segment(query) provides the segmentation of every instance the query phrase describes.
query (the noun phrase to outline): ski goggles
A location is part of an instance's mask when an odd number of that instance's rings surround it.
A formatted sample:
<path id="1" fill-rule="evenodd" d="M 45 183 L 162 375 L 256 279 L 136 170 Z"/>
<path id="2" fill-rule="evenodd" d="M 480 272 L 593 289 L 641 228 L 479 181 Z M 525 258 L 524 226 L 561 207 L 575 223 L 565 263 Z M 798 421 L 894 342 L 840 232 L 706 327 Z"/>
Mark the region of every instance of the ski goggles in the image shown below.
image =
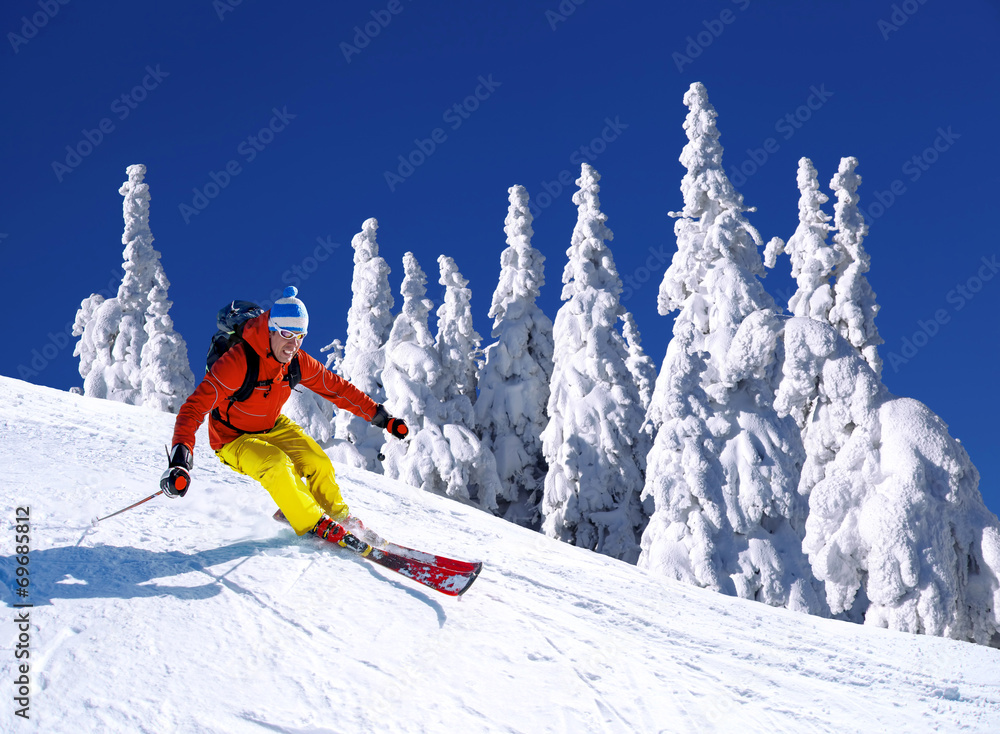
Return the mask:
<path id="1" fill-rule="evenodd" d="M 295 332 L 284 329 L 278 329 L 277 331 L 278 335 L 287 340 L 296 339 L 300 341 L 306 336 L 306 332 Z"/>

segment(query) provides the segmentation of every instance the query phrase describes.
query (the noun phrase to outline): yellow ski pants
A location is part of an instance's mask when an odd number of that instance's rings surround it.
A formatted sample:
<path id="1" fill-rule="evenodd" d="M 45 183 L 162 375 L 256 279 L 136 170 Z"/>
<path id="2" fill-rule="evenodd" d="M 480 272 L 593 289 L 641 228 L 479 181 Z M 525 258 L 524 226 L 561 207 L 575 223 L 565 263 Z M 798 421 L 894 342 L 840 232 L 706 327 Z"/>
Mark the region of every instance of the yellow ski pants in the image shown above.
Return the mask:
<path id="1" fill-rule="evenodd" d="M 285 416 L 280 414 L 273 429 L 265 433 L 243 434 L 216 452 L 222 462 L 239 472 L 255 479 L 268 491 L 297 534 L 301 535 L 311 530 L 325 513 L 334 519 L 340 519 L 348 515 L 348 508 L 341 495 L 332 463 L 321 447 L 296 424 Z"/>

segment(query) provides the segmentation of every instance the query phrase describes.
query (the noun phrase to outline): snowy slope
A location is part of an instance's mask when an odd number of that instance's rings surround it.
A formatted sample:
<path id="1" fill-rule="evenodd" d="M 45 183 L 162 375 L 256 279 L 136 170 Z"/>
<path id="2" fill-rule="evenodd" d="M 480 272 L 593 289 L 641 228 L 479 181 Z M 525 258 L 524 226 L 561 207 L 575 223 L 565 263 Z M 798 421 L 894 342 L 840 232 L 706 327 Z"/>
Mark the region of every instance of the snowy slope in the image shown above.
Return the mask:
<path id="1" fill-rule="evenodd" d="M 550 540 L 460 504 L 357 469 L 339 471 L 345 497 L 369 524 L 397 541 L 487 563 L 469 594 L 457 600 L 434 593 L 339 549 L 294 534 L 269 518 L 274 506 L 262 488 L 218 464 L 202 435 L 196 454 L 195 483 L 187 498 L 171 501 L 161 497 L 90 530 L 89 518 L 110 512 L 155 491 L 173 416 L 0 378 L 0 441 L 4 482 L 0 552 L 0 639 L 0 730 L 50 732 L 528 732 L 848 732 L 1000 732 L 1000 651 L 966 643 L 896 633 L 811 617 L 670 582 L 623 563 Z M 28 722 L 14 716 L 15 642 L 13 520 L 16 506 L 31 507 L 30 716 Z"/>

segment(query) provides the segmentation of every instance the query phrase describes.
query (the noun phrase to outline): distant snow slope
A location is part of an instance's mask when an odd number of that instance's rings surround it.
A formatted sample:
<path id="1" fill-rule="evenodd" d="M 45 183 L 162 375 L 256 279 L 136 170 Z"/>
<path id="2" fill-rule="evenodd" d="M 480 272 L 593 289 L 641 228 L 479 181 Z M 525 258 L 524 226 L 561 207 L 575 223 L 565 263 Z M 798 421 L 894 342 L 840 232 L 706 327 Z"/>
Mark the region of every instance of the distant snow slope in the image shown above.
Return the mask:
<path id="1" fill-rule="evenodd" d="M 367 523 L 397 541 L 487 563 L 469 594 L 458 600 L 436 594 L 348 553 L 292 532 L 269 519 L 274 506 L 263 489 L 219 464 L 200 435 L 192 490 L 176 502 L 161 497 L 90 530 L 89 518 L 114 511 L 155 491 L 173 416 L 0 378 L 0 438 L 4 521 L 0 530 L 0 639 L 0 730 L 7 732 L 381 732 L 850 732 L 1000 732 L 1000 650 L 942 639 L 897 633 L 802 615 L 664 580 L 621 562 L 554 541 L 460 504 L 357 469 L 339 471 L 344 495 Z M 30 507 L 30 721 L 15 717 L 16 644 L 13 523 L 17 506 Z"/>

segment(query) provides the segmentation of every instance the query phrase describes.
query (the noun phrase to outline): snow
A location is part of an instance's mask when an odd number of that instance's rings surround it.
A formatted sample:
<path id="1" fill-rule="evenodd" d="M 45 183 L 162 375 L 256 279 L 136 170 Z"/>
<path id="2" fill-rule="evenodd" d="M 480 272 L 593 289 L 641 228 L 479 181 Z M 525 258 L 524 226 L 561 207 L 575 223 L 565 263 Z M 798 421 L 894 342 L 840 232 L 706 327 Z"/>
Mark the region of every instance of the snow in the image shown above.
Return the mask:
<path id="1" fill-rule="evenodd" d="M 844 732 L 1000 731 L 1000 649 L 830 620 L 739 599 L 656 576 L 617 560 L 549 539 L 468 506 L 366 471 L 337 466 L 345 498 L 368 525 L 400 543 L 486 563 L 478 582 L 459 600 L 435 593 L 337 548 L 295 534 L 270 519 L 274 504 L 256 483 L 225 468 L 199 440 L 192 488 L 184 500 L 156 499 L 92 528 L 89 519 L 119 509 L 154 492 L 174 416 L 154 410 L 60 392 L 0 377 L 0 439 L 4 447 L 4 534 L 0 558 L 2 730 L 46 732 L 404 732 Z M 13 518 L 17 507 L 30 507 L 30 721 L 14 717 L 15 641 Z"/>

